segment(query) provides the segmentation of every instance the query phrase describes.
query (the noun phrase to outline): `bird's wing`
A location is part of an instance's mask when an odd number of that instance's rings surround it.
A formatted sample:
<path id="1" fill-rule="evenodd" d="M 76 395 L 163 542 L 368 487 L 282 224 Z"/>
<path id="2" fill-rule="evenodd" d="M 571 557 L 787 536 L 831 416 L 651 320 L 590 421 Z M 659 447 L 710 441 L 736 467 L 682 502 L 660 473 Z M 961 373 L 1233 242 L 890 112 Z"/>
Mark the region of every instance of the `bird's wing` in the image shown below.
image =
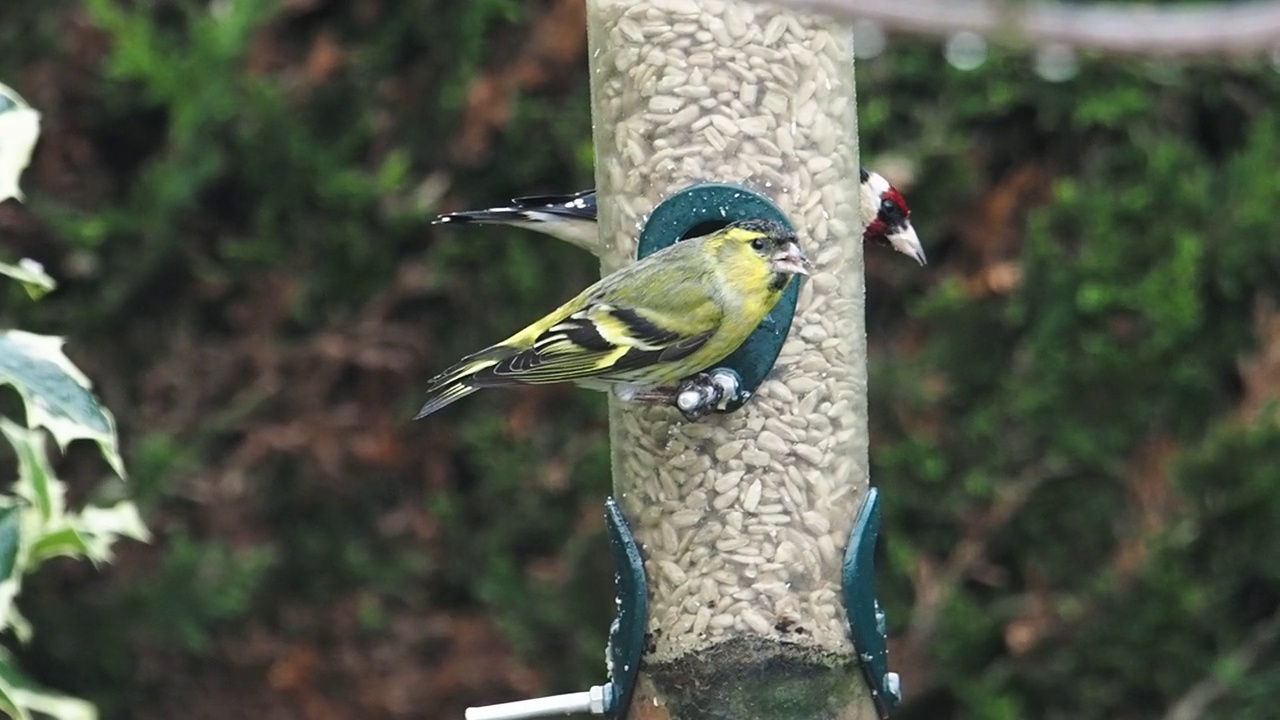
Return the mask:
<path id="1" fill-rule="evenodd" d="M 596 221 L 597 213 L 596 194 L 594 188 L 569 195 L 545 195 L 517 197 L 513 199 L 513 208 L 528 212 L 540 212 Z"/>
<path id="2" fill-rule="evenodd" d="M 680 360 L 697 351 L 714 333 L 715 327 L 689 335 L 667 328 L 660 318 L 649 312 L 597 302 L 568 316 L 539 335 L 528 349 L 510 354 L 478 370 L 467 381 L 478 387 L 517 384 L 537 384 L 563 382 L 603 376 Z"/>
<path id="3" fill-rule="evenodd" d="M 526 384 L 542 384 L 599 378 L 609 382 L 650 382 L 652 377 L 642 371 L 655 366 L 668 370 L 658 377 L 682 376 L 680 363 L 716 339 L 725 313 L 704 273 L 697 272 L 698 261 L 704 257 L 692 239 L 661 252 L 670 253 L 664 263 L 637 263 L 607 277 L 534 324 L 498 344 L 463 359 L 429 381 L 428 400 L 417 417 L 425 416 L 483 387 Z"/>
<path id="4" fill-rule="evenodd" d="M 527 220 L 537 222 L 549 219 L 541 216 L 555 215 L 580 218 L 594 221 L 596 217 L 596 195 L 594 190 L 590 189 L 567 195 L 535 195 L 513 198 L 509 206 L 441 214 L 432 222 L 436 224 L 465 222 L 500 223 Z"/>

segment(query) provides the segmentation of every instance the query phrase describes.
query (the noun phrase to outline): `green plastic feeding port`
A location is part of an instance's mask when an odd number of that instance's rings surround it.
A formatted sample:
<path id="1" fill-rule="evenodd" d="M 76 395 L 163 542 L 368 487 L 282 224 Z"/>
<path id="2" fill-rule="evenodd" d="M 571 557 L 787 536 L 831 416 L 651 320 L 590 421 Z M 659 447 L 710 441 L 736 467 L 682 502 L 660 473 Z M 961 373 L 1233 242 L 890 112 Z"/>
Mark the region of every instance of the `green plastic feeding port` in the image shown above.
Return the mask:
<path id="1" fill-rule="evenodd" d="M 616 500 L 611 497 L 606 500 L 606 520 L 615 568 L 615 617 L 610 629 L 606 656 L 610 681 L 610 702 L 605 711 L 615 720 L 626 720 L 638 675 L 644 648 L 644 640 L 648 623 L 648 588 L 644 565 L 640 550 Z"/>
<path id="2" fill-rule="evenodd" d="M 899 675 L 888 670 L 886 617 L 876 598 L 874 558 L 880 520 L 878 489 L 870 488 L 856 519 L 845 554 L 842 577 L 847 616 L 853 641 L 859 662 L 881 718 L 887 718 L 901 699 Z"/>
<path id="3" fill-rule="evenodd" d="M 788 217 L 766 196 L 747 187 L 728 183 L 699 183 L 674 193 L 657 205 L 645 223 L 639 238 L 638 260 L 682 240 L 707 234 L 734 222 L 751 219 L 775 220 L 791 231 L 796 230 Z M 757 328 L 737 350 L 717 366 L 707 370 L 707 374 L 730 372 L 736 381 L 737 394 L 715 408 L 715 412 L 731 412 L 741 407 L 767 377 L 780 353 L 792 323 L 799 295 L 800 283 L 798 278 L 788 286 L 782 297 Z"/>
<path id="4" fill-rule="evenodd" d="M 640 549 L 616 500 L 608 498 L 605 515 L 612 555 L 615 564 L 616 614 L 610 629 L 606 657 L 609 679 L 608 683 L 591 687 L 586 691 L 467 708 L 465 720 L 527 720 L 546 717 L 560 717 L 575 713 L 607 716 L 613 720 L 627 720 L 636 686 L 643 654 L 648 620 L 648 585 Z"/>

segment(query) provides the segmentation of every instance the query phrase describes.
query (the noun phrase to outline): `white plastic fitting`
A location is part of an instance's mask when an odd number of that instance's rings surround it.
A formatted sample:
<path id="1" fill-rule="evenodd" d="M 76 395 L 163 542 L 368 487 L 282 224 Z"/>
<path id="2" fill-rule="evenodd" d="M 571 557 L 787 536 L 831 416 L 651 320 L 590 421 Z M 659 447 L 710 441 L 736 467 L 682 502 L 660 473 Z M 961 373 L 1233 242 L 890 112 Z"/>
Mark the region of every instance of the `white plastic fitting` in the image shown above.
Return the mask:
<path id="1" fill-rule="evenodd" d="M 486 706 L 467 708 L 465 715 L 465 720 L 517 720 L 548 717 L 578 713 L 588 713 L 601 716 L 608 710 L 611 703 L 612 693 L 610 685 L 592 686 L 589 691 L 544 697 Z"/>

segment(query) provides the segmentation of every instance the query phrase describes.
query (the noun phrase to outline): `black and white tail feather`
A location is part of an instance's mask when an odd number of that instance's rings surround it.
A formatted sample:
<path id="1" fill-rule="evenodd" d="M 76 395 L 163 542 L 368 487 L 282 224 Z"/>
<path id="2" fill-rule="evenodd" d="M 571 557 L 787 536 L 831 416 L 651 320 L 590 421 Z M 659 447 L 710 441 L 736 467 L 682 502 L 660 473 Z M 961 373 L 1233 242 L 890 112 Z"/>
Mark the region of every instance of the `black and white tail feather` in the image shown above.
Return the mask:
<path id="1" fill-rule="evenodd" d="M 598 231 L 596 223 L 596 194 L 594 190 L 585 190 L 569 195 L 549 195 L 527 196 L 514 198 L 509 206 L 441 215 L 432 224 L 448 224 L 452 223 L 497 224 L 527 229 L 547 234 L 580 247 L 591 249 L 597 244 Z"/>

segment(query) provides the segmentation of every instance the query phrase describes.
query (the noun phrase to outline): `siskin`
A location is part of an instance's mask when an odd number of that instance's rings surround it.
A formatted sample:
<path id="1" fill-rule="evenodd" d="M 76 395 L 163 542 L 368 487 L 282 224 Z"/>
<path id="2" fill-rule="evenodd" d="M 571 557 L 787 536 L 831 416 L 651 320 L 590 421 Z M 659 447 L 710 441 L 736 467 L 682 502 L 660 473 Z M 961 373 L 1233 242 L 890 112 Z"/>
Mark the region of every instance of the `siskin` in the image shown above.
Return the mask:
<path id="1" fill-rule="evenodd" d="M 607 276 L 543 318 L 500 343 L 466 357 L 429 381 L 428 400 L 414 419 L 425 417 L 482 388 L 567 382 L 594 390 L 611 391 L 621 400 L 666 404 L 674 402 L 680 381 L 713 366 L 738 348 L 776 304 L 794 275 L 808 275 L 808 262 L 793 233 L 774 221 L 756 219 L 733 223 L 711 234 L 678 242 Z"/>

